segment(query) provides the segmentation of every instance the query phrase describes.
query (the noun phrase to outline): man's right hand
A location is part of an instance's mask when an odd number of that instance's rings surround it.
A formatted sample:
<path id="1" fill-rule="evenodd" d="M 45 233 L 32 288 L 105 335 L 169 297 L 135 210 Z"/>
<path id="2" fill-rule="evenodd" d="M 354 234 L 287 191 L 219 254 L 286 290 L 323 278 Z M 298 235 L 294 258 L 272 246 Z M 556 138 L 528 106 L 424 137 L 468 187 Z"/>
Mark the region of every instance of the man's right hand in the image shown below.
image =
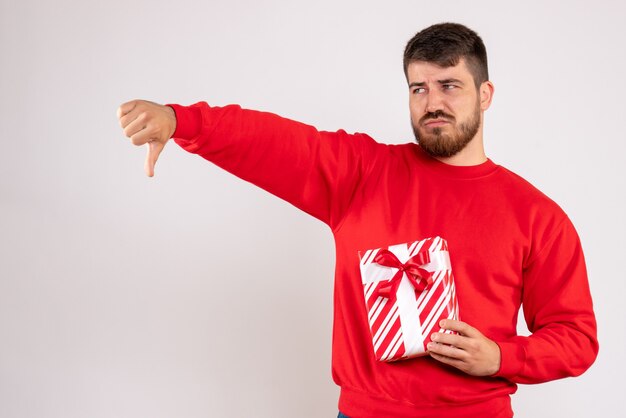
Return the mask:
<path id="1" fill-rule="evenodd" d="M 176 116 L 174 111 L 171 107 L 144 100 L 133 100 L 123 104 L 118 108 L 117 115 L 121 126 L 124 130 L 124 134 L 129 138 L 134 145 L 139 146 L 147 144 L 148 148 L 144 167 L 146 174 L 151 178 L 154 174 L 154 167 L 159 156 L 165 145 L 175 132 L 176 126 Z"/>

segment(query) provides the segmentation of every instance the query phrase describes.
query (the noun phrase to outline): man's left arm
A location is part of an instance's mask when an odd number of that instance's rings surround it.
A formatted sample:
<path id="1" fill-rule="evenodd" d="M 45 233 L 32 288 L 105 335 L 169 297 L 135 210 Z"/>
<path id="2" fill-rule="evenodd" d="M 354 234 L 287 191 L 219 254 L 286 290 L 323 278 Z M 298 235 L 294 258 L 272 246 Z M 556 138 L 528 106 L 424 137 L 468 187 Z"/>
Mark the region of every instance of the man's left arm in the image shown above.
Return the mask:
<path id="1" fill-rule="evenodd" d="M 582 249 L 579 238 L 569 219 L 565 218 L 548 242 L 524 267 L 524 278 L 522 308 L 531 336 L 517 336 L 505 341 L 492 341 L 470 325 L 459 321 L 443 320 L 442 328 L 456 331 L 459 335 L 437 333 L 428 347 L 431 357 L 474 376 L 495 376 L 505 378 L 516 383 L 538 383 L 581 374 L 594 362 L 598 352 L 597 328 Z"/>

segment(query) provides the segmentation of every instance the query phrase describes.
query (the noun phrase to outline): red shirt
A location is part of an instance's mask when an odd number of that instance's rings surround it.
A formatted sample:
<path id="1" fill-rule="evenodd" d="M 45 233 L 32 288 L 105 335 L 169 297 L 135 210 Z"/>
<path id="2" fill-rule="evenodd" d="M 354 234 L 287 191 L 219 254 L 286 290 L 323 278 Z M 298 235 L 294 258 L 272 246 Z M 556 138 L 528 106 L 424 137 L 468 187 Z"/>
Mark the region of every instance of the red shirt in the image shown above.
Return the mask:
<path id="1" fill-rule="evenodd" d="M 242 109 L 238 106 L 210 107 L 204 101 L 189 107 L 172 105 L 177 116 L 176 142 L 183 148 L 272 193 L 326 223 L 333 231 L 336 247 L 336 263 L 332 360 L 333 380 L 342 388 L 338 407 L 350 417 L 511 417 L 510 395 L 516 391 L 516 383 L 538 383 L 583 373 L 594 361 L 598 350 L 596 327 L 582 249 L 575 230 L 566 214 L 551 200 L 520 177 L 490 160 L 474 167 L 450 166 L 430 157 L 416 144 L 388 145 L 378 143 L 366 135 L 319 131 L 313 127 L 268 113 Z M 460 318 L 500 345 L 501 369 L 492 377 L 473 377 L 426 356 L 390 363 L 375 361 L 359 269 L 359 251 L 415 241 L 437 235 L 447 240 L 460 309 Z M 521 303 L 531 336 L 517 336 L 516 325 Z"/>

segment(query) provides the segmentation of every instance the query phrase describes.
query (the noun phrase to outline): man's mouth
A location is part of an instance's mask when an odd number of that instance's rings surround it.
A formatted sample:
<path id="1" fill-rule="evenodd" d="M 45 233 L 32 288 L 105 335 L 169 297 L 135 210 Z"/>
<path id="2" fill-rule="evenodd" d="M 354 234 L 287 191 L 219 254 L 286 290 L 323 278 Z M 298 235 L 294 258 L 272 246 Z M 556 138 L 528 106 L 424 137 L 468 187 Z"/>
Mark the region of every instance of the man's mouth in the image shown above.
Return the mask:
<path id="1" fill-rule="evenodd" d="M 429 119 L 424 122 L 424 125 L 428 127 L 439 127 L 444 125 L 450 123 L 447 119 L 443 119 L 440 118 L 436 119 Z"/>

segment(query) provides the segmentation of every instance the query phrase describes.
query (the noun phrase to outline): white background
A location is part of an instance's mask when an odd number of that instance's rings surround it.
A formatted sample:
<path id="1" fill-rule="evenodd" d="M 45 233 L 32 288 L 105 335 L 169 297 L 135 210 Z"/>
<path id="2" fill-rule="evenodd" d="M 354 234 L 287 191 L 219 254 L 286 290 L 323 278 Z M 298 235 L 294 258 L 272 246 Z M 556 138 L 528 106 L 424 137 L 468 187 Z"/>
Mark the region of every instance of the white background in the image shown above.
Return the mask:
<path id="1" fill-rule="evenodd" d="M 486 42 L 496 95 L 486 118 L 486 147 L 490 158 L 522 175 L 559 203 L 574 221 L 584 244 L 599 327 L 600 356 L 584 376 L 535 386 L 522 386 L 513 398 L 517 417 L 563 417 L 616 416 L 622 412 L 621 376 L 624 372 L 625 322 L 625 136 L 626 13 L 622 1 L 446 1 L 307 1 L 158 1 L 0 0 L 0 417 L 335 417 L 338 391 L 330 375 L 334 251 L 331 232 L 322 223 L 170 143 L 162 155 L 153 180 L 143 174 L 144 149 L 131 146 L 118 126 L 116 108 L 134 97 L 187 105 L 203 99 L 215 105 L 237 103 L 310 123 L 321 129 L 366 132 L 385 143 L 412 141 L 401 61 L 404 45 L 419 29 L 443 21 L 458 21 L 476 30 Z"/>

